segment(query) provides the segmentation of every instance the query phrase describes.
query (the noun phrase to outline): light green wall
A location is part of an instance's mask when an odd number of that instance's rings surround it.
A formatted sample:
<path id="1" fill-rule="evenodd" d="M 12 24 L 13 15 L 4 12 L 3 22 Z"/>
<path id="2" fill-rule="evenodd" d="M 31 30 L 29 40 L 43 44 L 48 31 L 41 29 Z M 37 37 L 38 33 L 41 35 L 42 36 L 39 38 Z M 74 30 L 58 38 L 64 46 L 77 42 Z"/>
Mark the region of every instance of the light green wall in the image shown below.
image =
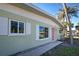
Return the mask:
<path id="1" fill-rule="evenodd" d="M 0 10 L 0 16 L 4 16 L 5 17 L 14 19 L 19 20 L 26 22 L 30 22 L 32 26 L 31 33 L 31 35 L 22 35 L 18 36 L 20 35 L 14 36 L 10 36 L 6 35 L 4 36 L 0 35 L 0 55 L 10 55 L 21 51 L 26 50 L 30 48 L 38 46 L 46 43 L 51 42 L 51 39 L 41 40 L 36 40 L 36 25 L 38 25 L 38 24 L 43 26 L 50 27 L 52 26 L 41 22 L 38 22 L 24 17 L 13 14 L 2 10 Z"/>
<path id="2" fill-rule="evenodd" d="M 59 32 L 60 28 L 59 26 L 57 29 L 57 39 L 60 40 L 62 35 L 63 34 Z"/>

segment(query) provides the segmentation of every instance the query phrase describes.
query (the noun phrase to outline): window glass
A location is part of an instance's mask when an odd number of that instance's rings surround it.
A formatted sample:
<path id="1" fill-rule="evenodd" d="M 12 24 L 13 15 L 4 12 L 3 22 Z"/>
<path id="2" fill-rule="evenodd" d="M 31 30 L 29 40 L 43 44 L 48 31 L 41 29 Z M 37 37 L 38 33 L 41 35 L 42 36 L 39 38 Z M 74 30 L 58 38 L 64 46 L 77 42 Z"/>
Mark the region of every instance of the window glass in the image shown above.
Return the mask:
<path id="1" fill-rule="evenodd" d="M 15 21 L 11 21 L 11 33 L 18 33 L 18 22 Z"/>
<path id="2" fill-rule="evenodd" d="M 19 33 L 24 33 L 24 23 L 20 22 L 19 23 Z"/>
<path id="3" fill-rule="evenodd" d="M 48 38 L 48 28 L 45 27 L 45 38 Z"/>
<path id="4" fill-rule="evenodd" d="M 39 29 L 39 38 L 42 39 L 45 37 L 45 32 L 43 31 L 45 31 L 44 27 L 40 26 Z"/>
<path id="5" fill-rule="evenodd" d="M 49 38 L 48 37 L 48 29 L 49 28 L 40 26 L 39 29 L 39 39 Z"/>
<path id="6" fill-rule="evenodd" d="M 10 29 L 10 33 L 21 34 L 21 33 L 24 34 L 24 23 L 23 22 L 15 21 L 11 20 L 13 21 L 10 21 L 10 27 L 11 25 Z"/>

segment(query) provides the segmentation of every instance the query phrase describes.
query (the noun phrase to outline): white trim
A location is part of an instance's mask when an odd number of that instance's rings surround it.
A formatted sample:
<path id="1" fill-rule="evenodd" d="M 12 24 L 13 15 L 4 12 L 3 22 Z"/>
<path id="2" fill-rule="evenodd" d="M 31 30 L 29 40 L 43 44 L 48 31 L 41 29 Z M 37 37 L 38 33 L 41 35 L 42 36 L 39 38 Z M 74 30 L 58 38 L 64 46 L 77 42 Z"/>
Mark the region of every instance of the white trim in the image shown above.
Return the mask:
<path id="1" fill-rule="evenodd" d="M 17 20 L 11 19 L 9 19 L 9 25 L 8 26 L 9 30 L 9 34 L 7 35 L 11 36 L 20 35 L 25 35 L 25 26 L 25 22 Z M 17 29 L 18 31 L 17 33 L 11 33 L 11 29 L 10 31 L 11 27 L 11 21 L 15 21 L 18 22 L 18 28 L 19 28 L 19 22 L 20 22 L 24 23 L 24 33 L 19 33 L 19 30 L 20 29 Z"/>
<path id="2" fill-rule="evenodd" d="M 49 37 L 48 38 L 40 39 L 37 40 L 45 40 L 49 39 Z"/>
<path id="3" fill-rule="evenodd" d="M 7 11 L 20 16 L 23 16 L 32 20 L 39 21 L 37 22 L 41 22 L 51 25 L 58 26 L 60 26 L 51 20 L 52 19 L 46 18 L 42 16 L 37 15 L 31 12 L 28 12 L 26 9 L 26 11 L 20 8 L 13 6 L 9 4 L 0 4 L 0 9 L 5 10 L 3 11 Z M 26 17 L 26 15 L 27 15 L 27 16 Z"/>
<path id="4" fill-rule="evenodd" d="M 52 27 L 49 27 L 49 37 L 52 41 L 52 29 L 51 31 Z"/>
<path id="5" fill-rule="evenodd" d="M 39 25 L 36 25 L 36 40 L 39 40 Z"/>

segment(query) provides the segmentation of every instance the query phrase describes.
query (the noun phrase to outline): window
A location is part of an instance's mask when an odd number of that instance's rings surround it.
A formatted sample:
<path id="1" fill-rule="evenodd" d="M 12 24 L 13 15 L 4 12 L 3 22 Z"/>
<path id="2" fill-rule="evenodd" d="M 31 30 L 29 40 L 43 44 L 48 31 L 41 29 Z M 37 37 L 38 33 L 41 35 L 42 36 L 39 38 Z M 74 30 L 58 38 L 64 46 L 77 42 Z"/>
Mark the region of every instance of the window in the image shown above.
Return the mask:
<path id="1" fill-rule="evenodd" d="M 45 27 L 45 37 L 48 38 L 48 28 Z"/>
<path id="2" fill-rule="evenodd" d="M 48 28 L 46 27 L 39 26 L 39 39 L 49 38 L 48 37 Z"/>
<path id="3" fill-rule="evenodd" d="M 11 33 L 18 33 L 18 22 L 15 21 L 11 21 Z"/>
<path id="4" fill-rule="evenodd" d="M 59 28 L 59 33 L 62 33 L 63 29 L 61 28 Z"/>
<path id="5" fill-rule="evenodd" d="M 44 27 L 40 26 L 39 29 L 39 39 L 43 39 L 45 37 L 45 33 L 44 29 L 45 31 Z"/>
<path id="6" fill-rule="evenodd" d="M 24 33 L 24 23 L 20 22 L 19 23 L 19 33 Z"/>
<path id="7" fill-rule="evenodd" d="M 11 20 L 10 23 L 10 27 L 9 25 L 10 29 L 10 34 L 24 34 L 25 30 L 24 31 L 25 27 L 23 22 Z"/>

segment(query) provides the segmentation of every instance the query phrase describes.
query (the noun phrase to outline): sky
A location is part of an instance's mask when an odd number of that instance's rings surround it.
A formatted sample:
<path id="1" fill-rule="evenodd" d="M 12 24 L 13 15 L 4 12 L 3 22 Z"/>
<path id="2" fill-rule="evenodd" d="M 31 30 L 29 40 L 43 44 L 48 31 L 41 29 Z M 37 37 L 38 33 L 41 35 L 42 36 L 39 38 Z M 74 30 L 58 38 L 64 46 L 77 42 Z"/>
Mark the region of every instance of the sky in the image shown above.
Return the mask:
<path id="1" fill-rule="evenodd" d="M 56 16 L 58 15 L 59 9 L 62 9 L 63 8 L 62 3 L 34 3 L 34 5 L 42 9 L 43 10 L 47 11 L 48 13 L 53 15 Z M 73 22 L 75 27 L 79 21 L 79 17 L 78 18 L 74 17 L 71 19 L 72 24 Z M 75 6 L 79 7 L 79 3 L 67 3 L 67 6 Z M 79 12 L 78 11 L 78 16 L 79 16 Z M 74 27 L 73 30 L 75 29 Z"/>

